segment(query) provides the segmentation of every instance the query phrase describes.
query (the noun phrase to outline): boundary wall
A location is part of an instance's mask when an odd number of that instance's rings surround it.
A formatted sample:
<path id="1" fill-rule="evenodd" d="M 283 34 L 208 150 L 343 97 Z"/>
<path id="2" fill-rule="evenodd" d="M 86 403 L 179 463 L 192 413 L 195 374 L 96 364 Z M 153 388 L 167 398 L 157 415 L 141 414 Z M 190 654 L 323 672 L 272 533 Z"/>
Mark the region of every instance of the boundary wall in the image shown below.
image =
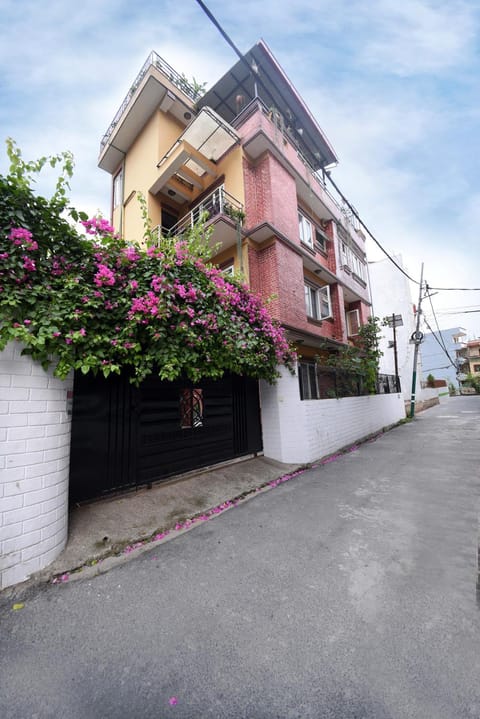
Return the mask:
<path id="1" fill-rule="evenodd" d="M 52 370 L 46 371 L 28 356 L 21 356 L 22 344 L 11 342 L 0 355 L 0 589 L 25 581 L 31 574 L 44 568 L 60 555 L 66 543 L 68 527 L 68 491 L 70 452 L 71 414 L 70 407 L 73 395 L 73 375 L 64 381 L 54 377 Z"/>
<path id="2" fill-rule="evenodd" d="M 405 404 L 401 393 L 319 400 L 300 400 L 298 376 L 293 376 L 282 366 L 281 375 L 276 385 L 269 385 L 265 382 L 260 382 L 260 399 L 262 416 L 264 455 L 284 463 L 309 463 L 317 460 L 384 428 L 395 424 L 405 417 Z"/>

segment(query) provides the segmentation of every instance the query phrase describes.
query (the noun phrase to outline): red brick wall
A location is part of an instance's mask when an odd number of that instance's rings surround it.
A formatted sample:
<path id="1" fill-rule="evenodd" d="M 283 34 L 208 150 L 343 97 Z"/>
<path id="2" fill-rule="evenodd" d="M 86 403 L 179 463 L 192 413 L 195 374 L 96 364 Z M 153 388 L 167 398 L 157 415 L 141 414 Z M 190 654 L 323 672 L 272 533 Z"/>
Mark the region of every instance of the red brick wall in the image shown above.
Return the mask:
<path id="1" fill-rule="evenodd" d="M 371 307 L 363 302 L 359 300 L 359 301 L 349 303 L 348 310 L 353 310 L 358 309 L 360 316 L 360 323 L 365 324 L 371 315 Z"/>
<path id="2" fill-rule="evenodd" d="M 278 273 L 277 250 L 277 244 L 274 243 L 263 249 L 257 249 L 253 246 L 249 246 L 248 253 L 249 269 L 250 287 L 253 291 L 261 296 L 264 301 L 278 292 Z M 278 298 L 276 298 L 270 303 L 269 307 L 271 314 L 278 319 L 280 319 L 279 304 Z"/>
<path id="3" fill-rule="evenodd" d="M 272 155 L 267 153 L 254 165 L 244 158 L 244 175 L 246 226 L 253 227 L 263 222 L 267 221 L 294 242 L 298 241 L 297 197 L 295 180 Z"/>
<path id="4" fill-rule="evenodd" d="M 275 295 L 269 306 L 272 315 L 286 325 L 318 336 L 332 338 L 341 342 L 346 340 L 343 290 L 341 286 L 336 284 L 330 286 L 333 320 L 328 319 L 321 322 L 315 322 L 307 319 L 304 292 L 304 270 L 301 256 L 277 239 L 273 244 L 261 249 L 249 246 L 249 272 L 251 289 L 265 299 Z"/>

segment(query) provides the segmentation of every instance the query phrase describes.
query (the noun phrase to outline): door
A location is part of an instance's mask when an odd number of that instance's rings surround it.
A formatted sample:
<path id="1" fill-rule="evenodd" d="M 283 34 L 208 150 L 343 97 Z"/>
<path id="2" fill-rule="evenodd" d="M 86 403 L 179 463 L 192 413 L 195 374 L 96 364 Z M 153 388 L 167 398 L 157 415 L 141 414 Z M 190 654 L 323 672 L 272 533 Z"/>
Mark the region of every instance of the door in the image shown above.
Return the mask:
<path id="1" fill-rule="evenodd" d="M 152 375 L 137 388 L 130 385 L 126 376 L 104 378 L 78 374 L 75 378 L 70 476 L 70 502 L 77 502 L 102 496 L 118 490 L 147 484 L 181 473 L 262 450 L 258 386 L 255 381 L 229 374 L 218 381 L 207 380 L 194 384 L 187 380 L 167 382 Z"/>

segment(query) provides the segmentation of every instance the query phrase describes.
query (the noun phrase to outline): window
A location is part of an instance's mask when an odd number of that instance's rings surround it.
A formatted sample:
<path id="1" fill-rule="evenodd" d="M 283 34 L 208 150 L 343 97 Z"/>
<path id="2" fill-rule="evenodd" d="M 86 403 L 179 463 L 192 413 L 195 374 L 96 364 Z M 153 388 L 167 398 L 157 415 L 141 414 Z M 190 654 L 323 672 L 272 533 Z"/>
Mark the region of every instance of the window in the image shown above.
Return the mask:
<path id="1" fill-rule="evenodd" d="M 113 206 L 114 208 L 121 204 L 123 200 L 123 170 L 120 170 L 114 178 L 113 183 Z"/>
<path id="2" fill-rule="evenodd" d="M 327 252 L 327 244 L 328 238 L 311 221 L 300 212 L 298 212 L 299 232 L 299 236 L 302 243 L 313 249 L 317 249 L 323 252 Z"/>
<path id="3" fill-rule="evenodd" d="M 309 284 L 304 284 L 305 296 L 305 303 L 307 316 L 317 320 L 325 319 L 332 316 L 330 292 L 330 286 L 326 285 L 322 287 L 315 287 Z"/>
<path id="4" fill-rule="evenodd" d="M 328 251 L 327 250 L 327 239 L 325 235 L 316 228 L 315 229 L 315 243 L 318 249 L 319 249 L 324 252 Z"/>
<path id="5" fill-rule="evenodd" d="M 473 367 L 473 372 L 475 373 L 479 373 L 480 371 L 480 364 L 474 364 Z"/>
<path id="6" fill-rule="evenodd" d="M 193 389 L 185 388 L 180 391 L 180 424 L 182 429 L 193 429 L 203 427 L 203 390 L 198 388 Z"/>
<path id="7" fill-rule="evenodd" d="M 345 232 L 338 228 L 338 235 L 340 242 L 340 249 L 341 263 L 343 267 L 349 270 L 364 282 L 366 282 L 366 267 L 365 263 L 350 246 Z"/>
<path id="8" fill-rule="evenodd" d="M 360 318 L 359 309 L 354 309 L 356 310 L 346 311 L 347 331 L 347 335 L 350 336 L 358 335 L 359 330 L 360 326 Z"/>
<path id="9" fill-rule="evenodd" d="M 319 399 L 319 391 L 317 379 L 316 367 L 314 363 L 310 362 L 299 362 L 298 366 L 299 378 L 300 396 L 302 400 L 315 399 Z"/>
<path id="10" fill-rule="evenodd" d="M 298 214 L 299 230 L 300 241 L 313 249 L 313 230 L 311 222 L 304 216 L 299 212 Z"/>
<path id="11" fill-rule="evenodd" d="M 234 259 L 231 259 L 226 262 L 220 265 L 220 269 L 224 274 L 229 276 L 233 276 L 235 271 L 234 263 Z"/>

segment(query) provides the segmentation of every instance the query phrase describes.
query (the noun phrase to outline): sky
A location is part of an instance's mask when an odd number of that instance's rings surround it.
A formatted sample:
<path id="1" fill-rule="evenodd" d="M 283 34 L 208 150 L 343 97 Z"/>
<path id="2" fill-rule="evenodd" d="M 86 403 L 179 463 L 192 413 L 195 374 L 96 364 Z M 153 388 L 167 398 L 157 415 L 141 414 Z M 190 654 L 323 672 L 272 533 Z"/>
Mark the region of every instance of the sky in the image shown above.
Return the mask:
<path id="1" fill-rule="evenodd" d="M 208 7 L 243 53 L 263 38 L 318 121 L 340 159 L 332 176 L 371 231 L 390 254 L 400 255 L 409 274 L 419 281 L 422 262 L 429 287 L 480 287 L 480 131 L 480 2 L 476 0 L 383 0 L 243 0 L 241 6 L 228 0 L 205 0 Z M 27 160 L 67 150 L 74 152 L 76 167 L 71 186 L 72 205 L 89 213 L 110 214 L 110 176 L 97 167 L 100 140 L 150 51 L 154 50 L 180 73 L 211 86 L 238 59 L 195 0 L 143 0 L 142 4 L 124 0 L 0 0 L 0 173 L 8 168 L 3 139 L 13 137 Z M 423 304 L 426 319 L 432 328 L 465 327 L 468 339 L 480 336 L 480 311 L 480 292 L 442 291 Z M 370 261 L 384 257 L 372 241 L 366 245 Z M 418 303 L 418 286 L 412 285 L 412 300 Z M 48 183 L 39 187 L 46 194 Z"/>

